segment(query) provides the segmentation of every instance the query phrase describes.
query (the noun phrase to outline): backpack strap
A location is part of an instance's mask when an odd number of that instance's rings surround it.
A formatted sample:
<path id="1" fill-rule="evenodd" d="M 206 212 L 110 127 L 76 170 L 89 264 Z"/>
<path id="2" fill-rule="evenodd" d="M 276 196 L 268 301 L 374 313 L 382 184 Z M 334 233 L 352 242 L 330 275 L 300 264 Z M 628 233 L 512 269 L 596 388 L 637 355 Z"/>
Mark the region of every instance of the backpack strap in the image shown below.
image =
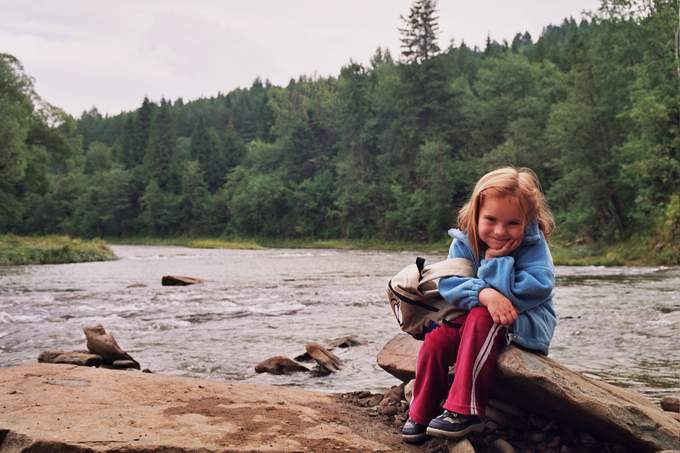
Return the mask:
<path id="1" fill-rule="evenodd" d="M 470 277 L 474 276 L 473 266 L 470 260 L 463 258 L 452 258 L 437 262 L 425 266 L 422 270 L 420 284 L 441 278 L 453 276 Z"/>

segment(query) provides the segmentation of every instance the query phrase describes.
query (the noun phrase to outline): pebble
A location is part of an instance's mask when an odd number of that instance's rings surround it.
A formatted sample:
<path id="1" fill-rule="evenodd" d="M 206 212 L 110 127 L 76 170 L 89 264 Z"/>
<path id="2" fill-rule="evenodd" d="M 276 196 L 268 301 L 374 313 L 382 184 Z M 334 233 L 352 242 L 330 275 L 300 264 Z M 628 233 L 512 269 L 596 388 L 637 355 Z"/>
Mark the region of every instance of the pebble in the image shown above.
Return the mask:
<path id="1" fill-rule="evenodd" d="M 375 406 L 379 404 L 382 400 L 383 399 L 383 395 L 378 394 L 373 396 L 372 396 L 369 401 L 369 405 L 371 406 Z"/>
<path id="2" fill-rule="evenodd" d="M 561 442 L 561 438 L 558 436 L 556 436 L 546 445 L 551 448 L 559 447 L 559 446 Z"/>
<path id="3" fill-rule="evenodd" d="M 388 416 L 392 416 L 396 415 L 397 411 L 397 408 L 394 406 L 387 406 L 381 409 L 382 414 Z"/>
<path id="4" fill-rule="evenodd" d="M 495 452 L 502 453 L 515 453 L 515 449 L 514 448 L 510 443 L 503 439 L 498 439 L 493 442 L 493 447 Z"/>
<path id="5" fill-rule="evenodd" d="M 525 414 L 514 406 L 510 404 L 500 400 L 495 399 L 491 399 L 488 402 L 488 406 L 492 406 L 506 413 L 520 417 L 524 417 Z"/>
<path id="6" fill-rule="evenodd" d="M 556 428 L 555 422 L 553 421 L 551 421 L 545 425 L 541 430 L 543 432 L 547 432 L 552 430 Z"/>
<path id="7" fill-rule="evenodd" d="M 542 442 L 544 441 L 546 437 L 544 433 L 540 432 L 538 432 L 530 434 L 529 439 L 533 442 L 537 443 Z"/>
<path id="8" fill-rule="evenodd" d="M 467 438 L 459 441 L 451 441 L 447 442 L 448 448 L 448 453 L 475 453 L 474 447 Z"/>
<path id="9" fill-rule="evenodd" d="M 534 414 L 531 414 L 528 419 L 528 421 L 529 425 L 535 428 L 540 429 L 541 429 L 546 426 L 547 422 L 542 418 Z"/>
<path id="10" fill-rule="evenodd" d="M 584 432 L 579 434 L 579 440 L 581 444 L 587 447 L 593 447 L 597 445 L 597 441 L 593 438 L 593 436 L 587 433 Z"/>
<path id="11" fill-rule="evenodd" d="M 511 427 L 519 429 L 523 429 L 525 426 L 524 420 L 520 417 L 512 416 L 494 407 L 488 406 L 486 412 L 486 416 L 490 419 L 495 422 L 501 427 Z"/>

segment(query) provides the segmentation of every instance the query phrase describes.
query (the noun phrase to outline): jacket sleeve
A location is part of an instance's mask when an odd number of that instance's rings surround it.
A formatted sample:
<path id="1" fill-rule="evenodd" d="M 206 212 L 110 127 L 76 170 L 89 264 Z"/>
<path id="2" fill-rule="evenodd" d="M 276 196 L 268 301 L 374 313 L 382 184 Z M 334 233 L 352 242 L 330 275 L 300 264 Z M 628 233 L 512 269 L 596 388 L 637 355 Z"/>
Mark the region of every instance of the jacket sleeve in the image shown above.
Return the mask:
<path id="1" fill-rule="evenodd" d="M 478 271 L 478 277 L 491 287 L 505 295 L 520 312 L 529 310 L 547 301 L 552 297 L 555 281 L 553 266 L 548 261 L 540 260 L 535 260 L 528 266 L 516 266 L 514 256 L 503 256 L 481 261 Z"/>
<path id="2" fill-rule="evenodd" d="M 483 279 L 471 277 L 449 277 L 440 279 L 438 288 L 441 295 L 445 301 L 465 310 L 469 310 L 474 307 L 480 305 L 478 297 L 481 290 L 490 286 Z M 456 239 L 451 245 L 448 258 L 454 258 L 458 257 L 470 260 L 474 263 L 475 259 L 471 252 L 460 240 Z"/>

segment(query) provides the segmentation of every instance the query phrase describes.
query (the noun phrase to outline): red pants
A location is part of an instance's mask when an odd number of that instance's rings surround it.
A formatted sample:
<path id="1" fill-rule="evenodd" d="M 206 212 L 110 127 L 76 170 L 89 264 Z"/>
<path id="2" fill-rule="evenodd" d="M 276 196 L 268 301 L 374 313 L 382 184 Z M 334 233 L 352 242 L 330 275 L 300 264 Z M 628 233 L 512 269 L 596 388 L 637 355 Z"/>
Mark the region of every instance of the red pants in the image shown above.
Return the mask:
<path id="1" fill-rule="evenodd" d="M 465 415 L 484 415 L 492 378 L 496 367 L 496 360 L 504 339 L 505 328 L 501 325 L 495 324 L 485 307 L 476 307 L 467 313 L 451 321 L 452 325 L 445 324 L 426 334 L 418 356 L 412 403 L 409 412 L 410 418 L 418 424 L 426 424 L 441 413 L 440 402 L 448 394 L 443 408 Z M 449 390 L 448 369 L 455 363 L 454 381 Z"/>

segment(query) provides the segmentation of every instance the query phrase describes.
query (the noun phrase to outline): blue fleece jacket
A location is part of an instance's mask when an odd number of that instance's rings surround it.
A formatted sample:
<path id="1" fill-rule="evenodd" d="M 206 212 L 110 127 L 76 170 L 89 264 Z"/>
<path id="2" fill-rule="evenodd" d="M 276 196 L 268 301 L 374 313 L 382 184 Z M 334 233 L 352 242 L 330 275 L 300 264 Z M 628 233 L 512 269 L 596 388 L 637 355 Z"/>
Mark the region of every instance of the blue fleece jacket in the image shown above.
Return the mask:
<path id="1" fill-rule="evenodd" d="M 553 262 L 546 240 L 537 223 L 533 222 L 525 230 L 523 241 L 517 249 L 507 256 L 479 260 L 475 259 L 467 235 L 459 230 L 451 229 L 448 233 L 453 239 L 449 252 L 449 258 L 462 257 L 472 261 L 476 276 L 472 278 L 454 277 L 444 278 L 439 281 L 439 292 L 446 301 L 467 310 L 480 305 L 478 297 L 481 290 L 489 287 L 495 289 L 507 297 L 519 312 L 519 317 L 511 326 L 508 338 L 526 348 L 536 350 L 547 355 L 550 342 L 557 322 L 557 318 L 553 304 L 553 296 L 555 280 Z"/>

